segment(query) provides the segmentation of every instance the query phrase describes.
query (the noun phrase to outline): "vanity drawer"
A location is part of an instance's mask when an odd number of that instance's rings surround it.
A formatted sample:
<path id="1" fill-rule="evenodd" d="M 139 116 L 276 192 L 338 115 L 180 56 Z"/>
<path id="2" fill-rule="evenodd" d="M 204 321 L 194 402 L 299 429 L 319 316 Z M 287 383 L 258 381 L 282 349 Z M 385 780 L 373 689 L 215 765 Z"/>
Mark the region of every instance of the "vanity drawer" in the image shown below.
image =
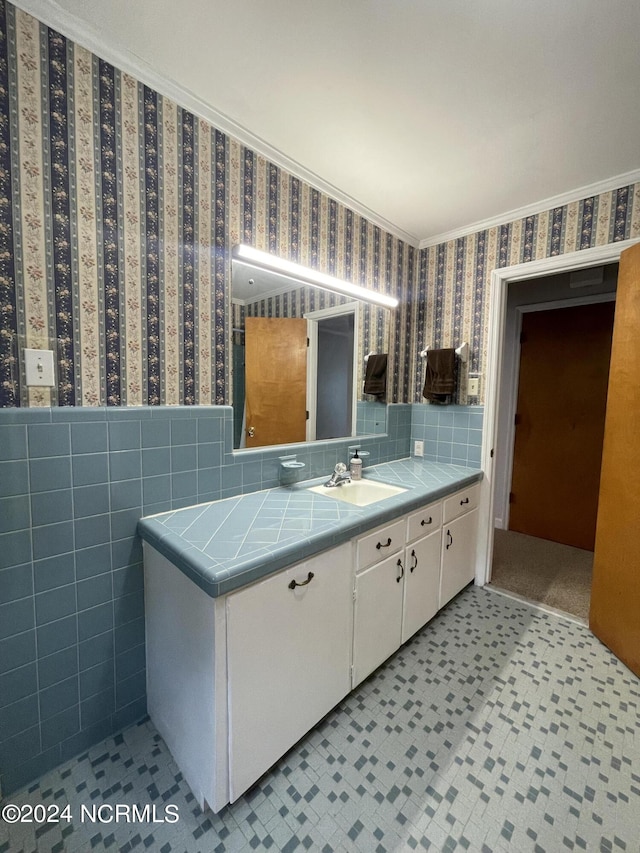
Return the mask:
<path id="1" fill-rule="evenodd" d="M 479 484 L 475 484 L 465 489 L 460 491 L 449 497 L 444 499 L 443 522 L 445 524 L 473 509 L 478 505 L 479 493 Z"/>
<path id="2" fill-rule="evenodd" d="M 407 542 L 411 542 L 434 531 L 442 525 L 442 500 L 428 505 L 418 511 L 411 514 L 407 519 Z"/>
<path id="3" fill-rule="evenodd" d="M 379 528 L 375 531 L 360 538 L 357 541 L 356 570 L 360 571 L 386 558 L 404 546 L 405 520 L 401 519 L 397 521 Z"/>

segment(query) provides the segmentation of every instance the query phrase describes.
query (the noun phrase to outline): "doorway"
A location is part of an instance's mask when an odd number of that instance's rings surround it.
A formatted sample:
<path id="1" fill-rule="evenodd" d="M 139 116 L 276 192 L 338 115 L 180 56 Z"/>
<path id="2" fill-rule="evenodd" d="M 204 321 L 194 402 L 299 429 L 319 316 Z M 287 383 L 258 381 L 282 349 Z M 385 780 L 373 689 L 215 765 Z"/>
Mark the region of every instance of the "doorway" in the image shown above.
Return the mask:
<path id="1" fill-rule="evenodd" d="M 591 551 L 594 547 L 614 309 L 613 300 L 599 303 L 526 312 L 522 315 L 519 374 L 511 486 L 509 497 L 509 530 Z"/>
<path id="2" fill-rule="evenodd" d="M 634 240 L 604 246 L 493 271 L 492 275 L 487 370 L 487 390 L 482 458 L 483 478 L 476 582 L 481 585 L 490 581 L 493 561 L 495 531 L 508 531 L 509 510 L 507 500 L 511 483 L 511 463 L 509 437 L 513 448 L 515 425 L 507 423 L 515 412 L 515 393 L 518 386 L 519 358 L 514 358 L 515 334 L 510 324 L 513 306 L 508 304 L 509 297 L 521 289 L 520 305 L 527 301 L 526 294 L 533 283 L 542 279 L 549 282 L 552 275 L 567 275 L 571 272 L 592 269 L 600 265 L 617 263 L 622 251 L 632 245 Z M 585 297 L 573 290 L 565 295 L 575 303 L 576 298 L 589 302 L 601 297 Z M 550 301 L 554 298 L 548 293 L 546 299 Z M 545 297 L 540 295 L 541 304 Z"/>
<path id="3" fill-rule="evenodd" d="M 354 314 L 350 313 L 318 320 L 317 347 L 316 420 L 316 439 L 329 439 L 354 435 L 353 412 Z"/>
<path id="4" fill-rule="evenodd" d="M 504 529 L 496 529 L 491 584 L 532 600 L 572 614 L 586 622 L 589 611 L 599 487 L 614 309 L 613 293 L 601 293 L 585 304 L 571 305 L 561 302 L 551 308 L 534 304 L 518 308 L 519 357 L 511 480 Z M 601 274 L 602 286 L 607 288 L 615 282 L 616 265 Z"/>
<path id="5" fill-rule="evenodd" d="M 596 269 L 590 276 L 558 275 L 531 282 L 526 286 L 511 285 L 508 303 L 513 334 L 511 384 L 503 377 L 501 400 L 512 422 L 499 442 L 506 460 L 503 487 L 509 490 L 503 497 L 502 519 L 495 532 L 491 583 L 530 600 L 572 614 L 586 623 L 589 610 L 595 534 L 617 270 L 616 264 Z M 589 296 L 570 294 L 576 280 L 589 282 Z M 559 296 L 557 301 L 535 302 L 552 294 Z"/>
<path id="6" fill-rule="evenodd" d="M 357 354 L 359 350 L 359 303 L 353 302 L 304 314 L 308 325 L 309 351 L 307 381 L 307 405 L 308 411 L 307 440 L 338 438 L 355 435 L 356 431 L 357 381 Z"/>

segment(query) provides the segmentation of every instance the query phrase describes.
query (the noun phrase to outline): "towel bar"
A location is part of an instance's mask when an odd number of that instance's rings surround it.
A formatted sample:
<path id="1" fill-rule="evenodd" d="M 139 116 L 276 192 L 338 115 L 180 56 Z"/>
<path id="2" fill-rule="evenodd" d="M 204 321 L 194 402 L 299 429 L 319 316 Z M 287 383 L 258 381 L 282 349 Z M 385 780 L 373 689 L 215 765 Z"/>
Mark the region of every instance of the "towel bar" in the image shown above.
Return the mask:
<path id="1" fill-rule="evenodd" d="M 469 351 L 469 344 L 465 342 L 455 349 L 456 354 L 464 364 L 468 361 Z M 427 354 L 429 347 L 419 353 L 420 358 L 426 358 Z"/>

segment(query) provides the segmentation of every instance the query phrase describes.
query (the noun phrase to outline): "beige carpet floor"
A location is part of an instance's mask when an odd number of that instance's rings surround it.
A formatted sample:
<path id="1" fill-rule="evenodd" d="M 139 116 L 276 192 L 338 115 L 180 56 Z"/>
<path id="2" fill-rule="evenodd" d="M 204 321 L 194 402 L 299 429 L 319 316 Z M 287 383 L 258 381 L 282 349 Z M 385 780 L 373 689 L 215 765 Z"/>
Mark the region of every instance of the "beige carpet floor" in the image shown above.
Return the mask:
<path id="1" fill-rule="evenodd" d="M 510 531 L 496 529 L 495 533 L 491 585 L 515 593 L 528 599 L 569 613 L 588 622 L 593 560 L 592 552 Z"/>

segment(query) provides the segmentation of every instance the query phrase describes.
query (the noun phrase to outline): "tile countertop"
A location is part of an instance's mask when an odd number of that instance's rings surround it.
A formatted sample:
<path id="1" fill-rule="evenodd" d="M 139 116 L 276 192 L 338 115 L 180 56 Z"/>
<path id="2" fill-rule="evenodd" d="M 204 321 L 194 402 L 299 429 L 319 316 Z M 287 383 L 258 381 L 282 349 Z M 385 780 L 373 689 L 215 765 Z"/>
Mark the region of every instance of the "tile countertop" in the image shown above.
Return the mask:
<path id="1" fill-rule="evenodd" d="M 363 477 L 404 487 L 406 492 L 363 507 L 356 506 L 311 492 L 309 487 L 326 481 L 326 477 L 197 505 L 143 518 L 137 523 L 140 536 L 177 567 L 211 597 L 218 597 L 334 546 L 480 480 L 483 476 L 481 470 L 455 465 L 418 460 L 411 458 L 365 468 Z"/>

